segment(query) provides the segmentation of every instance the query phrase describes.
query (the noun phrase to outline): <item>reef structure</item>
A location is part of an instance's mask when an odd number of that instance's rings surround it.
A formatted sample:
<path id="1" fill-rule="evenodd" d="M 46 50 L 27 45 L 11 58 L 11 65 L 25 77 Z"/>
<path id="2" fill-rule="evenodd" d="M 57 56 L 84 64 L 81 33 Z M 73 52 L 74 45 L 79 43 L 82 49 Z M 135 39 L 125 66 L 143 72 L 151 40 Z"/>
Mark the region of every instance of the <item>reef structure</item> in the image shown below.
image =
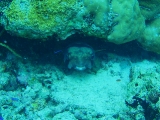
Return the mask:
<path id="1" fill-rule="evenodd" d="M 156 7 L 155 9 L 154 6 L 159 2 L 158 0 L 154 1 L 153 0 L 149 1 L 139 0 L 140 1 L 134 0 L 62 0 L 17 0 L 13 0 L 9 6 L 3 8 L 2 14 L 0 17 L 0 22 L 4 27 L 7 31 L 13 34 L 24 38 L 35 39 L 46 39 L 50 36 L 57 35 L 57 39 L 64 40 L 68 37 L 78 32 L 86 35 L 87 36 L 93 36 L 104 39 L 106 41 L 112 42 L 116 44 L 122 44 L 131 41 L 138 40 L 141 44 L 144 40 L 146 44 L 143 43 L 143 47 L 149 51 L 153 51 L 160 54 L 160 46 L 156 50 L 151 47 L 155 45 L 148 46 L 148 39 L 151 38 L 145 37 L 148 29 L 148 25 L 152 25 L 153 27 L 152 20 L 150 24 L 145 21 L 157 19 L 160 10 Z M 154 41 L 157 42 L 157 40 Z"/>

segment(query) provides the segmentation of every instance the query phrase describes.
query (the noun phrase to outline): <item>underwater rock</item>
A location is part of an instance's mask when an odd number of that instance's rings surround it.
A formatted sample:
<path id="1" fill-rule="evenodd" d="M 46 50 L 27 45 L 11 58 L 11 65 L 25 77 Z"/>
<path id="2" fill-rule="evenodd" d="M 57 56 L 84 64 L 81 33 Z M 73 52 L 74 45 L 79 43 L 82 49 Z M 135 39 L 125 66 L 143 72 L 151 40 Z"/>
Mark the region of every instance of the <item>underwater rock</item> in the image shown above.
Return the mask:
<path id="1" fill-rule="evenodd" d="M 103 38 L 108 41 L 113 42 L 117 44 L 121 44 L 126 42 L 131 41 L 139 37 L 143 30 L 144 26 L 144 19 L 140 12 L 140 9 L 136 0 L 108 0 L 110 1 L 102 0 L 83 0 L 85 1 L 69 0 L 62 1 L 60 0 L 45 0 L 41 1 L 37 0 L 33 1 L 23 0 L 13 0 L 9 7 L 5 8 L 1 17 L 1 24 L 3 24 L 6 30 L 15 35 L 20 36 L 25 38 L 36 39 L 44 39 L 50 36 L 55 35 L 59 38 L 63 40 L 70 36 L 76 32 L 82 33 L 90 36 L 94 36 L 99 38 Z"/>
<path id="2" fill-rule="evenodd" d="M 65 62 L 68 61 L 68 68 L 70 69 L 74 68 L 73 69 L 79 70 L 82 71 L 80 70 L 91 69 L 92 67 L 93 62 L 95 55 L 94 51 L 89 45 L 82 43 L 77 43 L 73 44 L 68 47 L 67 48 L 65 52 L 64 60 Z"/>
<path id="3" fill-rule="evenodd" d="M 159 0 L 146 0 L 107 0 L 78 0 L 80 1 L 74 0 L 42 0 L 44 1 L 38 0 L 29 1 L 27 0 L 13 0 L 9 6 L 3 7 L 0 16 L 0 22 L 4 27 L 7 31 L 13 35 L 19 36 L 24 38 L 35 39 L 39 39 L 44 40 L 51 36 L 55 36 L 59 40 L 64 40 L 70 36 L 76 33 L 84 34 L 87 36 L 93 36 L 98 38 L 102 38 L 104 41 L 108 41 L 117 44 L 121 44 L 142 38 L 139 42 L 143 45 L 145 49 L 159 53 L 160 48 L 158 38 L 159 34 L 156 29 L 156 33 L 152 32 L 152 28 L 158 29 L 155 23 L 159 17 L 160 7 L 158 7 L 159 3 Z M 148 37 L 151 34 L 157 38 Z M 153 20 L 148 24 L 146 20 Z M 151 31 L 150 33 L 147 31 Z"/>
<path id="4" fill-rule="evenodd" d="M 134 106 L 135 107 L 137 106 L 136 110 L 139 110 L 140 111 L 136 113 L 142 113 L 143 111 L 143 114 L 146 120 L 152 120 L 157 117 L 159 113 L 158 110 L 159 109 L 158 106 L 155 105 L 158 104 L 159 97 L 160 93 L 159 87 L 160 81 L 159 82 L 160 75 L 159 73 L 155 71 L 158 67 L 159 68 L 154 62 L 148 61 L 144 60 L 146 61 L 143 61 L 143 65 L 137 64 L 131 68 L 130 74 L 132 74 L 130 77 L 131 82 L 128 85 L 127 91 L 128 93 L 126 101 L 128 101 L 129 104 L 133 106 L 131 107 L 135 110 Z M 132 97 L 135 100 L 131 100 Z M 144 109 L 139 109 L 139 108 L 143 108 Z M 140 107 L 138 107 L 138 106 L 142 106 Z M 132 111 L 131 109 L 130 111 Z M 154 66 L 151 66 L 152 65 Z"/>
<path id="5" fill-rule="evenodd" d="M 6 30 L 15 35 L 31 39 L 43 39 L 53 35 L 53 34 L 57 34 L 60 38 L 64 39 L 72 34 L 72 32 L 70 32 L 72 26 L 70 24 L 71 19 L 75 16 L 76 12 L 74 8 L 76 9 L 76 0 L 63 1 L 59 0 L 43 0 L 45 1 L 37 0 L 32 1 L 24 0 L 13 0 L 8 8 L 6 8 L 3 12 L 2 20 L 1 22 L 4 26 Z"/>

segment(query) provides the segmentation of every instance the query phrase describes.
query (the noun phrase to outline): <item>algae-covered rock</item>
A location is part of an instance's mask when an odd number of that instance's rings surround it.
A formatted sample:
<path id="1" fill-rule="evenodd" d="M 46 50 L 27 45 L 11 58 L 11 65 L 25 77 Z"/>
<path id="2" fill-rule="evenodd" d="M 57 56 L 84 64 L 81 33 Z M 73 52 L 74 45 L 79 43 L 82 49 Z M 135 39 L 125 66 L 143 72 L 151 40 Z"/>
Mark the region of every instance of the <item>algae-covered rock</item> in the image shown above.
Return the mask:
<path id="1" fill-rule="evenodd" d="M 102 38 L 106 41 L 112 42 L 116 44 L 120 44 L 128 42 L 134 40 L 139 39 L 139 42 L 143 45 L 145 49 L 159 53 L 160 46 L 159 43 L 159 26 L 158 22 L 159 21 L 158 15 L 160 7 L 156 6 L 160 3 L 158 0 L 153 1 L 135 0 L 73 0 L 38 0 L 13 0 L 8 7 L 3 7 L 2 14 L 0 17 L 0 23 L 4 26 L 6 30 L 14 35 L 20 36 L 25 38 L 34 39 L 45 39 L 51 36 L 55 35 L 59 40 L 64 40 L 68 37 L 77 32 L 84 34 L 87 36 L 93 36 L 98 38 Z M 144 20 L 146 20 L 153 20 L 149 23 Z"/>
<path id="2" fill-rule="evenodd" d="M 47 38 L 47 37 L 52 35 L 55 33 L 60 34 L 61 37 L 68 36 L 71 34 L 68 30 L 69 30 L 69 26 L 68 24 L 70 20 L 76 13 L 76 11 L 72 8 L 74 8 L 76 4 L 76 0 L 63 0 L 65 1 L 57 0 L 42 0 L 44 1 L 38 0 L 31 0 L 33 1 L 27 0 L 13 0 L 9 7 L 4 11 L 3 21 L 2 23 L 5 27 L 5 29 L 14 34 L 22 37 L 34 39 L 41 38 Z"/>
<path id="3" fill-rule="evenodd" d="M 94 36 L 99 38 L 103 38 L 112 42 L 119 44 L 131 41 L 137 38 L 142 31 L 144 26 L 144 20 L 141 14 L 140 15 L 140 11 L 137 0 L 108 0 L 86 0 L 82 1 L 74 0 L 63 0 L 65 1 L 57 0 L 35 0 L 31 1 L 25 0 L 13 0 L 9 7 L 4 10 L 1 23 L 5 26 L 5 29 L 14 34 L 23 37 L 33 39 L 41 39 L 49 37 L 47 36 L 57 35 L 60 39 L 64 39 L 78 31 L 85 34 L 89 36 Z"/>
<path id="4" fill-rule="evenodd" d="M 131 67 L 130 76 L 130 80 L 131 80 L 127 87 L 127 96 L 126 103 L 130 106 L 130 110 L 132 113 L 136 109 L 137 111 L 134 118 L 134 119 L 138 120 L 136 116 L 140 113 L 144 113 L 142 114 L 140 114 L 146 118 L 144 119 L 151 119 L 158 118 L 158 114 L 159 114 L 158 110 L 160 110 L 159 107 L 159 106 L 160 89 L 159 88 L 160 84 L 159 77 L 160 79 L 159 68 L 159 64 L 155 63 L 155 61 L 151 61 L 145 60 L 140 63 L 137 63 Z M 147 114 L 145 114 L 147 111 L 151 111 Z"/>

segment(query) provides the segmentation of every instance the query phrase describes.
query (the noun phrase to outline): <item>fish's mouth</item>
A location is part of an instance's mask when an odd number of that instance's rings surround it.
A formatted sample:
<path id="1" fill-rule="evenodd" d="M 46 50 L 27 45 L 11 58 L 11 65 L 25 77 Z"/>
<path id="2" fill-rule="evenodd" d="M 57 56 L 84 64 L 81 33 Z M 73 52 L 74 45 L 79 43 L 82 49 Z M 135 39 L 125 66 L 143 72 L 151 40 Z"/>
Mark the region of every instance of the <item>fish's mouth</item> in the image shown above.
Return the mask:
<path id="1" fill-rule="evenodd" d="M 84 66 L 76 66 L 75 69 L 81 71 L 85 70 L 87 68 Z"/>

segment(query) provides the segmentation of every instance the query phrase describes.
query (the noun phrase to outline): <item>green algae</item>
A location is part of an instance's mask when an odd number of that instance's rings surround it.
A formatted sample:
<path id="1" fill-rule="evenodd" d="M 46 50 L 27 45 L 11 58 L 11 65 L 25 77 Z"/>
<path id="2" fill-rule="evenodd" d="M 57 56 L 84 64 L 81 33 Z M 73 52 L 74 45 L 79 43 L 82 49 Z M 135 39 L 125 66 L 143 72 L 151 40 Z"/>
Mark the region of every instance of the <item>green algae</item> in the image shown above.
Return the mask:
<path id="1" fill-rule="evenodd" d="M 8 21 L 13 24 L 13 26 L 19 23 L 20 25 L 22 22 L 22 28 L 25 24 L 29 30 L 35 30 L 38 34 L 38 31 L 44 31 L 44 35 L 46 32 L 49 33 L 52 31 L 57 31 L 52 29 L 56 27 L 63 21 L 65 23 L 67 15 L 72 17 L 72 16 L 70 11 L 73 10 L 74 5 L 76 4 L 76 0 L 63 0 L 65 1 L 59 0 L 54 1 L 52 0 L 35 0 L 31 1 L 19 0 L 14 0 L 9 7 L 5 12 L 5 16 L 7 16 Z M 26 32 L 21 31 L 21 36 L 25 37 L 31 36 L 30 33 L 25 31 Z M 5 30 L 10 30 L 12 26 L 6 26 Z"/>

